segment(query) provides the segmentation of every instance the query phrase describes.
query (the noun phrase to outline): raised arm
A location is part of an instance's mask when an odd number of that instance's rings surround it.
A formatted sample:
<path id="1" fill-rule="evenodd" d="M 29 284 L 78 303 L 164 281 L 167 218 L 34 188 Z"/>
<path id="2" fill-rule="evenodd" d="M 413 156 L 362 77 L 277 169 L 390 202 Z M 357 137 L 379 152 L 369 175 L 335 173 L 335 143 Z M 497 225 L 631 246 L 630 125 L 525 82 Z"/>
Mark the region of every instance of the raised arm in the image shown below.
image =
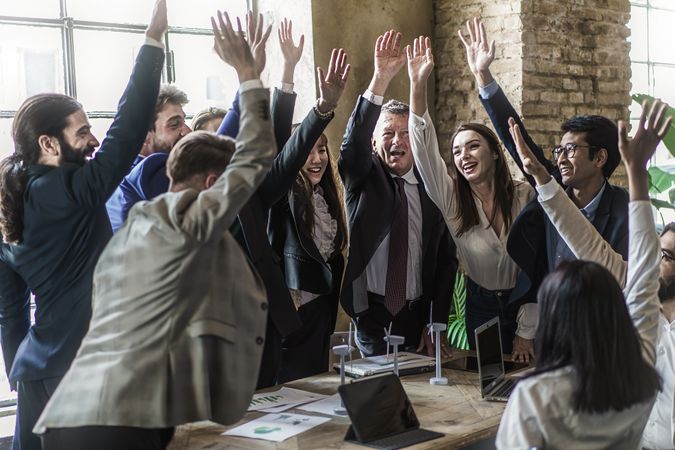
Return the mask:
<path id="1" fill-rule="evenodd" d="M 206 241 L 220 234 L 231 225 L 239 211 L 258 187 L 271 165 L 275 150 L 269 110 L 269 92 L 262 88 L 250 49 L 241 32 L 241 24 L 237 18 L 238 31 L 233 29 L 228 16 L 218 12 L 218 24 L 212 16 L 212 25 L 214 33 L 214 48 L 221 59 L 235 68 L 241 85 L 240 90 L 241 126 L 236 141 L 236 151 L 224 172 L 212 186 L 199 194 L 196 200 L 180 213 L 182 219 L 181 226 L 190 235 L 201 241 Z"/>
<path id="2" fill-rule="evenodd" d="M 519 167 L 523 170 L 514 142 L 509 131 L 509 118 L 514 118 L 520 128 L 524 140 L 535 156 L 546 168 L 549 173 L 559 182 L 561 180 L 558 168 L 546 158 L 543 151 L 531 138 L 527 132 L 519 116 L 491 74 L 490 66 L 495 56 L 495 41 L 488 42 L 484 25 L 479 17 L 467 21 L 466 26 L 468 35 L 466 36 L 458 29 L 458 35 L 465 47 L 467 55 L 467 62 L 470 69 L 475 78 L 477 87 L 481 90 L 480 99 L 499 137 Z M 527 178 L 531 185 L 535 186 L 534 180 L 526 174 Z"/>
<path id="3" fill-rule="evenodd" d="M 433 55 L 431 49 L 430 38 L 414 38 L 413 47 L 406 47 L 406 52 L 410 82 L 410 96 L 411 112 L 409 120 L 409 131 L 410 143 L 416 166 L 423 180 L 427 192 L 430 198 L 443 213 L 446 222 L 450 227 L 450 219 L 453 215 L 453 184 L 448 174 L 446 165 L 440 154 L 436 132 L 427 108 L 427 81 L 434 65 Z"/>
<path id="4" fill-rule="evenodd" d="M 627 265 L 622 256 L 614 250 L 608 242 L 602 237 L 591 223 L 587 220 L 558 183 L 551 176 L 543 165 L 537 159 L 525 141 L 518 124 L 513 119 L 509 119 L 510 133 L 514 141 L 525 174 L 534 180 L 539 195 L 538 199 L 549 219 L 567 245 L 577 258 L 596 262 L 605 267 L 614 275 L 620 285 L 625 287 Z"/>
<path id="5" fill-rule="evenodd" d="M 374 51 L 374 72 L 366 94 L 369 99 L 364 96 L 360 96 L 348 123 L 340 150 L 340 156 L 338 160 L 339 172 L 346 189 L 351 190 L 358 187 L 372 167 L 372 136 L 379 116 L 384 95 L 391 81 L 405 64 L 405 55 L 400 51 L 401 33 L 392 29 L 377 38 Z"/>
<path id="6" fill-rule="evenodd" d="M 21 343 L 28 332 L 30 325 L 30 293 L 26 284 L 22 278 L 4 262 L 0 262 L 0 342 L 3 354 L 6 373 L 8 377 L 10 373 L 16 353 Z M 15 390 L 16 386 L 10 382 L 11 389 Z"/>
<path id="7" fill-rule="evenodd" d="M 272 114 L 275 137 L 278 149 L 281 150 L 291 136 L 294 108 L 296 99 L 296 95 L 293 91 L 294 85 L 294 75 L 295 69 L 302 55 L 304 44 L 304 35 L 301 35 L 297 47 L 294 43 L 292 32 L 292 21 L 284 18 L 281 23 L 278 30 L 278 36 L 280 48 L 284 62 L 281 83 L 281 89 L 275 89 L 272 104 Z"/>
<path id="8" fill-rule="evenodd" d="M 334 111 L 343 92 L 351 66 L 347 62 L 347 55 L 343 49 L 333 49 L 327 73 L 325 75 L 321 67 L 317 68 L 320 95 L 315 105 L 275 159 L 272 168 L 265 178 L 258 192 L 265 207 L 269 208 L 280 199 L 286 196 L 299 172 L 305 163 L 314 145 L 334 116 Z"/>

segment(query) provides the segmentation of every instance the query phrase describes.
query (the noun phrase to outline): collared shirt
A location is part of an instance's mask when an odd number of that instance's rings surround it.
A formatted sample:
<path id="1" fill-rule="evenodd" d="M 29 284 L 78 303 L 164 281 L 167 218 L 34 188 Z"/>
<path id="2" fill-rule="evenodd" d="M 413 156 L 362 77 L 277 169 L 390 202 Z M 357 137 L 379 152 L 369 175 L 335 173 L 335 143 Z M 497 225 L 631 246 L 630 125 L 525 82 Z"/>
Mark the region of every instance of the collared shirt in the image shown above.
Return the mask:
<path id="1" fill-rule="evenodd" d="M 628 449 L 638 448 L 648 416 L 654 402 L 653 398 L 618 412 L 613 410 L 598 414 L 575 412 L 572 407 L 573 393 L 579 381 L 571 365 L 559 369 L 532 376 L 519 382 L 510 397 L 497 434 L 496 445 L 498 449 L 532 448 L 567 449 L 595 449 L 599 448 Z M 629 268 L 624 294 L 629 313 L 641 341 L 643 358 L 650 364 L 654 364 L 658 334 L 659 301 L 657 297 L 659 248 L 650 203 L 646 201 L 634 201 L 629 203 L 629 260 L 635 262 Z"/>
<path id="2" fill-rule="evenodd" d="M 664 315 L 660 313 L 659 322 L 659 339 L 657 347 L 657 353 L 656 368 L 662 379 L 662 390 L 658 394 L 644 431 L 642 446 L 651 449 L 675 449 L 675 321 L 669 323 Z"/>
<path id="3" fill-rule="evenodd" d="M 405 182 L 404 187 L 407 198 L 408 210 L 408 246 L 407 269 L 406 300 L 413 300 L 422 296 L 422 217 L 421 202 L 418 187 L 419 183 L 412 168 L 401 177 Z M 379 246 L 366 267 L 367 285 L 368 291 L 384 296 L 385 292 L 388 263 L 390 237 L 389 232 Z"/>
<path id="4" fill-rule="evenodd" d="M 566 243 L 560 236 L 555 227 L 550 221 L 547 221 L 547 239 L 549 243 L 547 247 L 549 266 L 553 271 L 562 261 L 569 261 L 577 259 Z M 599 191 L 589 203 L 585 207 L 580 209 L 585 218 L 591 223 L 594 221 L 601 198 L 607 186 L 607 182 L 605 182 Z M 569 187 L 566 194 L 570 195 Z"/>

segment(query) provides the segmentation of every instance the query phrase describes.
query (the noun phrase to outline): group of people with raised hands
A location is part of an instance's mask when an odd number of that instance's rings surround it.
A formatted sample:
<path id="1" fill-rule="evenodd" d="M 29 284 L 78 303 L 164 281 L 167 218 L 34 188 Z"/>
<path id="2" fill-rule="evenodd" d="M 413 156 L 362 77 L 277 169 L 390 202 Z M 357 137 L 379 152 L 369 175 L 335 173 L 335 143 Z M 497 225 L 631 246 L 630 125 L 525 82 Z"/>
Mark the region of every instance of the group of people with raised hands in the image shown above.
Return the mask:
<path id="1" fill-rule="evenodd" d="M 159 83 L 164 56 L 162 38 L 168 26 L 165 0 L 158 0 L 114 122 L 100 145 L 81 105 L 71 97 L 45 93 L 25 100 L 12 124 L 15 153 L 0 163 L 0 334 L 9 380 L 19 394 L 14 449 L 163 449 L 169 444 L 177 425 L 206 419 L 228 425 L 241 419 L 255 390 L 327 371 L 330 341 L 341 305 L 355 325 L 355 344 L 365 357 L 387 352 L 386 333 L 404 336 L 403 350 L 433 354 L 428 324 L 447 321 L 457 269 L 467 276 L 466 322 L 470 348 L 475 348 L 473 330 L 498 315 L 505 352 L 535 368 L 515 386 L 497 435 L 497 448 L 674 448 L 675 331 L 675 226 L 666 226 L 659 243 L 647 193 L 647 162 L 671 126 L 664 103 L 645 104 L 635 137 L 628 139 L 625 124 L 594 115 L 572 117 L 562 124 L 563 137 L 548 161 L 489 71 L 496 50 L 479 18 L 467 21 L 467 33 L 458 32 L 482 101 L 495 129 L 466 117 L 447 143 L 452 160 L 445 162 L 427 104 L 427 84 L 435 66 L 431 40 L 421 35 L 404 47 L 401 33 L 389 29 L 375 41 L 372 79 L 351 113 L 338 153 L 325 136 L 350 74 L 346 50 L 333 49 L 326 69 L 317 68 L 318 99 L 299 124 L 293 124 L 295 68 L 303 54 L 304 36 L 294 39 L 291 20 L 281 20 L 277 33 L 283 63 L 281 83 L 271 96 L 260 80 L 272 27 L 249 12 L 243 24 L 220 11 L 211 18 L 216 56 L 236 71 L 240 84 L 229 111 L 210 107 L 186 124 L 187 93 Z M 410 84 L 409 104 L 385 97 L 391 80 L 406 66 Z M 608 179 L 622 159 L 627 171 L 629 191 L 610 185 Z M 511 175 L 504 151 L 512 156 L 526 181 Z M 34 324 L 30 322 L 31 293 L 36 305 Z M 442 340 L 443 355 L 452 355 L 447 340 Z"/>

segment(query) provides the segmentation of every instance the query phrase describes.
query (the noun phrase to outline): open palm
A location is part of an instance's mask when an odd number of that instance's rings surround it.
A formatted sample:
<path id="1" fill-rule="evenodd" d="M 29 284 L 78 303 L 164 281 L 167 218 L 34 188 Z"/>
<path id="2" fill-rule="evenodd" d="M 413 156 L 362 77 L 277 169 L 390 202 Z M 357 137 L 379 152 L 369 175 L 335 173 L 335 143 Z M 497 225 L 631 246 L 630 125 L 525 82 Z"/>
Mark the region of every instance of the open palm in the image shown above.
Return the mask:
<path id="1" fill-rule="evenodd" d="M 317 69 L 319 81 L 320 99 L 320 103 L 324 103 L 330 109 L 334 109 L 337 105 L 340 97 L 343 93 L 350 69 L 350 65 L 346 63 L 347 56 L 343 49 L 333 49 L 327 73 L 324 75 L 323 71 L 319 66 Z"/>
<path id="2" fill-rule="evenodd" d="M 434 66 L 434 59 L 431 50 L 431 43 L 430 38 L 421 36 L 419 38 L 415 38 L 412 46 L 406 46 L 406 53 L 409 77 L 410 77 L 412 83 L 426 82 Z"/>
<path id="3" fill-rule="evenodd" d="M 457 32 L 465 48 L 467 55 L 467 62 L 472 73 L 475 73 L 488 70 L 490 65 L 494 59 L 495 55 L 495 42 L 488 43 L 485 28 L 480 18 L 475 18 L 466 22 L 467 28 L 468 36 L 464 36 L 460 30 Z"/>

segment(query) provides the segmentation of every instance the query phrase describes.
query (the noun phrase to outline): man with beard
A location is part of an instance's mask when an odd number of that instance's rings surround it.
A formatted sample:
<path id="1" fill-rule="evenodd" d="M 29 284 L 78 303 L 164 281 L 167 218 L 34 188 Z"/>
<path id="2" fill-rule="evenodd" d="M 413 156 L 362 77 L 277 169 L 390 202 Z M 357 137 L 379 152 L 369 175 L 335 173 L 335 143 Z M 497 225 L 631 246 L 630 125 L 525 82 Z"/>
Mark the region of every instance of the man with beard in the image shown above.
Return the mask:
<path id="1" fill-rule="evenodd" d="M 112 234 L 104 204 L 128 171 L 142 146 L 152 119 L 158 92 L 164 57 L 162 37 L 167 28 L 165 0 L 157 0 L 146 34 L 146 41 L 140 50 L 129 82 L 119 104 L 119 109 L 106 137 L 95 156 L 87 161 L 99 143 L 92 133 L 86 113 L 75 99 L 61 94 L 41 94 L 28 98 L 18 110 L 13 123 L 14 154 L 0 162 L 0 228 L 5 242 L 0 247 L 0 334 L 5 364 L 12 388 L 19 392 L 13 449 L 41 449 L 40 442 L 31 430 L 48 400 L 73 360 L 90 322 L 93 271 L 99 256 Z M 36 306 L 34 325 L 30 325 L 30 292 L 34 294 Z"/>
<path id="2" fill-rule="evenodd" d="M 345 201 L 350 240 L 348 260 L 342 286 L 340 301 L 346 312 L 356 321 L 357 331 L 356 343 L 363 354 L 369 356 L 385 353 L 384 328 L 391 326 L 391 333 L 405 337 L 405 351 L 424 351 L 431 356 L 432 347 L 426 327 L 432 311 L 434 322 L 446 323 L 454 276 L 457 265 L 452 241 L 441 213 L 425 192 L 424 184 L 414 168 L 408 133 L 409 107 L 395 99 L 383 105 L 383 97 L 390 82 L 407 61 L 400 47 L 401 34 L 391 29 L 377 39 L 374 57 L 375 70 L 368 90 L 360 97 L 349 121 L 341 147 L 338 168 L 345 187 Z M 447 341 L 442 340 L 444 356 L 450 354 Z"/>
<path id="3" fill-rule="evenodd" d="M 155 109 L 155 115 L 140 152 L 133 164 L 131 172 L 124 178 L 106 204 L 113 232 L 120 228 L 126 219 L 129 211 L 134 204 L 141 200 L 152 198 L 167 191 L 168 182 L 164 172 L 166 157 L 151 157 L 157 153 L 168 153 L 179 140 L 191 131 L 190 127 L 185 123 L 185 113 L 183 108 L 188 102 L 187 95 L 175 86 L 166 84 L 160 87 Z"/>

